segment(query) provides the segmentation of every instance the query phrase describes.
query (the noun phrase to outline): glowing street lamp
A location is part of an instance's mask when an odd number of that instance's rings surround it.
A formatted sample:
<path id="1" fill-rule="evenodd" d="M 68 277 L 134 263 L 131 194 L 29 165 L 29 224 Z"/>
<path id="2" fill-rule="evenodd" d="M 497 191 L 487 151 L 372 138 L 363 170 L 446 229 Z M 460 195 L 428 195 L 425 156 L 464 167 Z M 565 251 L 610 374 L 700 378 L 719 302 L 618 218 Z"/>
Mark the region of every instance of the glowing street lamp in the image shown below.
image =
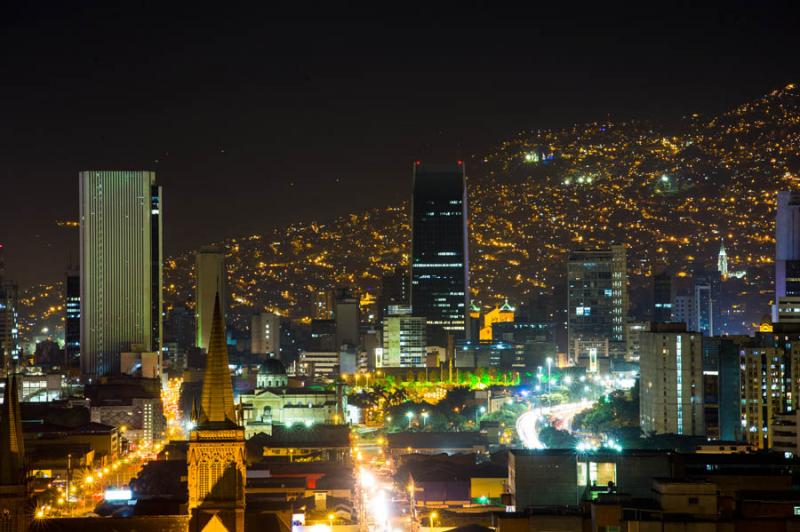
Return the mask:
<path id="1" fill-rule="evenodd" d="M 438 516 L 438 513 L 434 511 L 429 515 L 430 521 L 430 528 L 433 529 L 434 525 L 434 518 L 435 520 Z"/>
<path id="2" fill-rule="evenodd" d="M 482 406 L 480 408 L 476 410 L 475 417 L 475 421 L 476 427 L 479 419 L 479 415 L 483 415 L 486 411 L 486 407 Z"/>
<path id="3" fill-rule="evenodd" d="M 429 412 L 425 411 L 424 410 L 421 414 L 421 415 L 423 422 L 423 428 L 426 424 L 427 419 L 429 416 Z"/>
<path id="4" fill-rule="evenodd" d="M 409 426 L 408 424 L 409 429 L 411 428 L 412 420 L 414 416 L 414 413 L 410 411 L 406 413 L 406 416 L 408 420 Z"/>

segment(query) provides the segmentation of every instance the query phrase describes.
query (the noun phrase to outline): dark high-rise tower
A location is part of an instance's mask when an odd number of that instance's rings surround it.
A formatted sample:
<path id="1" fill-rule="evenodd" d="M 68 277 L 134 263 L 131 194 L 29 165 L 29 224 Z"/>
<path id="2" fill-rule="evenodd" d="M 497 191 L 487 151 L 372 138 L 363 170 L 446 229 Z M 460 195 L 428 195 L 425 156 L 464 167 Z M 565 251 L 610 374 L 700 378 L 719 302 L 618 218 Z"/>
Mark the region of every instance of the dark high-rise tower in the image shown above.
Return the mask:
<path id="1" fill-rule="evenodd" d="M 18 321 L 18 288 L 17 284 L 4 278 L 4 267 L 3 244 L 0 244 L 0 366 L 9 369 L 16 365 L 20 355 Z"/>
<path id="2" fill-rule="evenodd" d="M 411 302 L 414 316 L 426 317 L 428 328 L 428 343 L 432 345 L 446 345 L 446 336 L 451 333 L 458 339 L 468 337 L 466 314 L 469 307 L 469 296 L 467 222 L 467 199 L 463 163 L 439 166 L 415 164 L 413 179 L 411 285 Z"/>
<path id="3" fill-rule="evenodd" d="M 68 366 L 80 366 L 80 276 L 78 272 L 69 272 L 66 278 L 65 303 L 66 314 L 65 321 L 65 361 Z"/>
<path id="4" fill-rule="evenodd" d="M 672 278 L 667 272 L 663 272 L 653 277 L 653 301 L 654 305 L 653 312 L 653 321 L 659 323 L 664 323 L 672 321 Z"/>
<path id="5" fill-rule="evenodd" d="M 800 191 L 780 191 L 777 198 L 776 239 L 775 305 L 773 313 L 773 321 L 788 322 L 800 322 Z"/>

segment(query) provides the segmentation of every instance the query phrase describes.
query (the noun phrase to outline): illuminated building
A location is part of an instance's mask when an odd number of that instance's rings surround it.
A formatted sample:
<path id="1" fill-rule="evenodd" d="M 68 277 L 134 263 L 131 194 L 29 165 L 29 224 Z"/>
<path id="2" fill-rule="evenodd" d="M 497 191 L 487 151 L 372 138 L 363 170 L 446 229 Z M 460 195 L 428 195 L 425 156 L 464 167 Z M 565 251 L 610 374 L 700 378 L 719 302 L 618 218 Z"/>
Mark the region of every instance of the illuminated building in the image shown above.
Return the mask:
<path id="1" fill-rule="evenodd" d="M 791 373 L 791 368 L 797 369 L 800 365 L 800 346 L 794 341 L 788 353 L 781 347 L 743 346 L 740 351 L 740 363 L 742 370 L 742 413 L 743 435 L 748 442 L 758 449 L 769 449 L 772 445 L 772 429 L 773 419 L 780 413 L 793 410 L 792 398 L 797 397 L 798 389 L 797 379 L 787 381 L 787 372 Z"/>
<path id="2" fill-rule="evenodd" d="M 5 532 L 24 532 L 28 530 L 30 520 L 29 509 L 27 477 L 25 465 L 26 460 L 19 401 L 17 387 L 16 375 L 11 374 L 6 378 L 3 404 L 0 408 L 0 465 L 0 523 L 0 528 Z"/>
<path id="3" fill-rule="evenodd" d="M 251 338 L 251 353 L 255 354 L 264 355 L 271 354 L 280 359 L 280 351 L 281 329 L 280 316 L 276 314 L 267 312 L 255 313 L 251 318 L 250 330 Z"/>
<path id="4" fill-rule="evenodd" d="M 162 222 L 161 188 L 156 184 L 155 173 L 146 171 L 85 171 L 80 173 L 81 364 L 83 377 L 91 380 L 101 376 L 120 373 L 119 356 L 122 351 L 139 351 L 160 352 L 162 347 Z"/>
<path id="5" fill-rule="evenodd" d="M 261 365 L 258 372 L 256 389 L 250 392 L 241 394 L 240 399 L 243 409 L 243 415 L 246 439 L 260 432 L 271 434 L 274 425 L 284 425 L 288 427 L 299 425 L 307 427 L 315 425 L 336 423 L 341 419 L 337 417 L 340 413 L 337 393 L 314 387 L 302 387 L 298 388 L 288 387 L 288 380 L 285 369 L 279 360 L 269 359 Z"/>
<path id="6" fill-rule="evenodd" d="M 785 323 L 800 323 L 800 191 L 780 191 L 777 198 L 776 237 L 775 278 L 775 304 L 773 312 L 773 321 Z"/>
<path id="7" fill-rule="evenodd" d="M 310 376 L 314 378 L 333 378 L 339 374 L 340 360 L 339 361 L 340 353 L 337 351 L 330 351 L 314 352 L 304 351 L 300 353 L 297 365 L 299 375 L 303 375 Z"/>
<path id="8" fill-rule="evenodd" d="M 233 391 L 225 339 L 225 329 L 219 297 L 215 302 L 197 425 L 190 433 L 187 456 L 189 497 L 188 508 L 191 514 L 190 530 L 226 530 L 230 532 L 244 532 L 246 458 L 244 428 L 240 426 L 233 399 Z"/>
<path id="9" fill-rule="evenodd" d="M 323 289 L 315 291 L 312 303 L 312 318 L 318 320 L 332 320 L 334 313 L 334 302 L 335 292 L 332 290 Z"/>
<path id="10" fill-rule="evenodd" d="M 688 332 L 683 324 L 654 324 L 651 331 L 641 333 L 640 378 L 640 425 L 644 433 L 671 434 L 699 436 L 704 434 L 703 385 L 703 361 L 702 336 L 696 333 Z"/>
<path id="11" fill-rule="evenodd" d="M 195 294 L 195 314 L 196 332 L 195 345 L 207 351 L 213 317 L 215 298 L 219 293 L 223 319 L 227 316 L 226 295 L 226 285 L 225 252 L 217 247 L 203 247 L 196 253 L 195 264 L 196 277 Z"/>
<path id="12" fill-rule="evenodd" d="M 641 347 L 641 334 L 650 330 L 650 322 L 630 322 L 626 324 L 626 361 L 638 361 L 640 357 Z"/>
<path id="13" fill-rule="evenodd" d="M 670 321 L 678 323 L 684 323 L 687 327 L 687 329 L 694 329 L 695 317 L 694 303 L 695 299 L 693 295 L 677 294 L 672 297 L 672 317 Z"/>
<path id="14" fill-rule="evenodd" d="M 672 278 L 666 271 L 653 276 L 653 321 L 660 323 L 665 323 L 673 320 L 672 313 Z"/>
<path id="15" fill-rule="evenodd" d="M 411 303 L 414 315 L 426 318 L 428 344 L 445 346 L 447 335 L 452 333 L 457 340 L 469 337 L 468 324 L 466 314 L 469 303 L 469 278 L 467 232 L 467 199 L 463 164 L 440 166 L 415 164 L 413 178 L 411 284 Z"/>
<path id="16" fill-rule="evenodd" d="M 389 306 L 389 314 L 383 319 L 383 347 L 380 358 L 376 360 L 376 367 L 420 367 L 426 365 L 426 319 L 422 317 L 416 317 L 412 315 L 410 306 Z"/>
<path id="17" fill-rule="evenodd" d="M 124 438 L 135 444 L 149 444 L 160 439 L 166 426 L 161 395 L 160 379 L 135 378 L 127 376 L 100 379 L 104 382 L 95 382 L 86 385 L 85 395 L 90 401 L 90 415 L 92 421 L 120 428 L 125 427 Z"/>
<path id="18" fill-rule="evenodd" d="M 479 341 L 492 341 L 493 338 L 492 327 L 495 323 L 512 322 L 514 321 L 515 313 L 514 315 L 515 309 L 509 305 L 507 299 L 502 306 L 497 306 L 493 309 L 484 315 L 484 323 L 479 333 Z"/>
<path id="19" fill-rule="evenodd" d="M 626 253 L 624 245 L 614 245 L 604 249 L 582 249 L 573 251 L 569 254 L 567 283 L 568 291 L 568 345 L 572 355 L 577 364 L 586 367 L 593 372 L 598 371 L 600 362 L 598 358 L 612 357 L 623 358 L 626 352 L 626 343 L 625 339 L 628 303 Z"/>
<path id="20" fill-rule="evenodd" d="M 64 346 L 66 363 L 70 366 L 79 366 L 80 362 L 80 278 L 79 274 L 68 274 L 66 278 L 65 309 L 66 309 L 65 324 L 65 339 Z"/>
<path id="21" fill-rule="evenodd" d="M 722 240 L 719 252 L 718 254 L 717 269 L 720 276 L 723 280 L 727 279 L 729 274 L 728 269 L 728 265 L 727 254 L 724 243 L 724 240 Z"/>

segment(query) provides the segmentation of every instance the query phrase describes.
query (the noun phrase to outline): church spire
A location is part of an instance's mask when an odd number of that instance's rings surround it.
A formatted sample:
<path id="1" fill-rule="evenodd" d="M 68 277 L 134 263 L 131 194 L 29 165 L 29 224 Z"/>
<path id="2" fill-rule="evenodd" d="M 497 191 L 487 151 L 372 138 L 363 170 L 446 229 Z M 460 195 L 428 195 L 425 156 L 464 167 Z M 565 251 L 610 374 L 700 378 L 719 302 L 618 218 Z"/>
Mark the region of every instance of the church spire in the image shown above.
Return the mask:
<path id="1" fill-rule="evenodd" d="M 24 462 L 25 458 L 20 409 L 18 398 L 17 377 L 11 373 L 6 377 L 4 400 L 0 414 L 0 486 L 17 486 L 25 483 L 25 469 Z"/>
<path id="2" fill-rule="evenodd" d="M 221 313 L 219 293 L 216 293 L 211 332 L 209 341 L 201 400 L 199 425 L 219 423 L 230 423 L 237 426 L 230 372 L 228 365 L 228 357 L 225 336 L 225 327 Z"/>

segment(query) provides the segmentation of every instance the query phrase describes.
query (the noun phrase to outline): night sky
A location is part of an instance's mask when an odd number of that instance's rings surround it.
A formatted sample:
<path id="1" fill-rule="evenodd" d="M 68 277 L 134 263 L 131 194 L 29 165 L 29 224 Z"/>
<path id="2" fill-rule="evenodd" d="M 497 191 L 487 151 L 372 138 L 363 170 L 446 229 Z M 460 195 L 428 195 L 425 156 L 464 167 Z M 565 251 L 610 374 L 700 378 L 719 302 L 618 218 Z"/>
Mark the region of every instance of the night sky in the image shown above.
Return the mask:
<path id="1" fill-rule="evenodd" d="M 60 279 L 70 259 L 77 259 L 78 230 L 59 228 L 56 221 L 78 219 L 78 171 L 82 169 L 155 169 L 164 188 L 166 255 L 230 236 L 262 232 L 291 220 L 329 219 L 340 214 L 401 201 L 410 195 L 411 161 L 465 159 L 524 129 L 568 126 L 575 122 L 633 117 L 674 123 L 690 112 L 715 113 L 800 78 L 797 11 L 777 4 L 739 2 L 726 9 L 688 7 L 692 2 L 621 8 L 601 1 L 588 10 L 574 5 L 562 10 L 499 3 L 439 4 L 433 8 L 401 2 L 392 4 L 394 12 L 377 12 L 378 2 L 350 8 L 286 2 L 282 8 L 254 2 L 205 8 L 196 3 L 165 7 L 166 2 L 20 2 L 0 8 L 0 240 L 6 247 L 7 276 L 22 284 Z"/>

